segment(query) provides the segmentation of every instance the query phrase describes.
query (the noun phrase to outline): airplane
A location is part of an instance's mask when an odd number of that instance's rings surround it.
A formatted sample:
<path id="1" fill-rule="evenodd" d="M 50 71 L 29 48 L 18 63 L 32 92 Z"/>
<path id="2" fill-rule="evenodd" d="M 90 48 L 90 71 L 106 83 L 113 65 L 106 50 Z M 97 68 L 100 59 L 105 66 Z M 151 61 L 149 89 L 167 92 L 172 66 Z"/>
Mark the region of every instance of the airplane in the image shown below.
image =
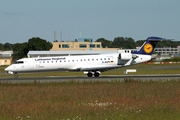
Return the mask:
<path id="1" fill-rule="evenodd" d="M 130 53 L 116 53 L 108 54 L 88 55 L 68 56 L 64 56 L 46 57 L 26 58 L 24 58 L 17 60 L 12 64 L 6 68 L 5 67 L 5 71 L 10 74 L 14 74 L 14 78 L 18 78 L 18 73 L 31 72 L 53 71 L 84 71 L 85 75 L 86 73 L 88 77 L 99 77 L 102 71 L 103 72 L 109 70 L 132 65 L 145 62 L 151 60 L 151 55 L 158 42 L 162 40 L 165 40 L 165 38 L 155 37 L 148 37 L 143 44 L 139 49 Z"/>

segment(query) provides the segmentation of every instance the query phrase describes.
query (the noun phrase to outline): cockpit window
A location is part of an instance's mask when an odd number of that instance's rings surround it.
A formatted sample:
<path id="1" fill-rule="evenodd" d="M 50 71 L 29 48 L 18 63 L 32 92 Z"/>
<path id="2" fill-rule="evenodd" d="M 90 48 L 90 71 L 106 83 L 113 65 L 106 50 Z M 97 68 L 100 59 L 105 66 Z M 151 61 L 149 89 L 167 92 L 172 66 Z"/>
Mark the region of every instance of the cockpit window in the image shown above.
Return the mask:
<path id="1" fill-rule="evenodd" d="M 14 65 L 15 64 L 23 64 L 25 62 L 23 61 L 15 61 Z"/>

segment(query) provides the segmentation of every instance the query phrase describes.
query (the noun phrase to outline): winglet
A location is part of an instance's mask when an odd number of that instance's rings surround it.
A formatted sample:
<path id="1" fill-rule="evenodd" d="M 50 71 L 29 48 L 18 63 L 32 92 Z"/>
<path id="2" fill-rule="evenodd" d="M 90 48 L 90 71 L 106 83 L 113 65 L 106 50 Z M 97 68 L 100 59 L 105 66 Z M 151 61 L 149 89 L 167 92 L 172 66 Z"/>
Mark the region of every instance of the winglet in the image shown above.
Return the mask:
<path id="1" fill-rule="evenodd" d="M 165 38 L 155 37 L 148 37 L 144 43 L 139 49 L 139 50 L 132 52 L 134 54 L 140 54 L 151 55 L 154 49 L 159 41 L 165 40 Z"/>

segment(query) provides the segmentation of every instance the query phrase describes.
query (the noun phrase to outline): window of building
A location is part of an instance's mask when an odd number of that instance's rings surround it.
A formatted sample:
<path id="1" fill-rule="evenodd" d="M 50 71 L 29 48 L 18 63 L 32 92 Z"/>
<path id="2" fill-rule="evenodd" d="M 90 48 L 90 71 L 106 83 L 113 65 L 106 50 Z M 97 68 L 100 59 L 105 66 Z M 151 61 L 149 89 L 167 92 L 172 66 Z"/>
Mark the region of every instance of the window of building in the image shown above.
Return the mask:
<path id="1" fill-rule="evenodd" d="M 68 44 L 62 44 L 62 48 L 69 48 L 71 46 Z"/>
<path id="2" fill-rule="evenodd" d="M 79 44 L 79 48 L 87 48 L 87 45 L 85 44 Z"/>
<path id="3" fill-rule="evenodd" d="M 61 44 L 59 44 L 59 48 L 61 48 Z"/>
<path id="4" fill-rule="evenodd" d="M 95 48 L 95 44 L 90 44 L 90 48 Z"/>
<path id="5" fill-rule="evenodd" d="M 100 44 L 97 44 L 96 47 L 99 48 L 100 48 Z"/>
<path id="6" fill-rule="evenodd" d="M 92 42 L 92 39 L 84 39 L 84 42 Z"/>

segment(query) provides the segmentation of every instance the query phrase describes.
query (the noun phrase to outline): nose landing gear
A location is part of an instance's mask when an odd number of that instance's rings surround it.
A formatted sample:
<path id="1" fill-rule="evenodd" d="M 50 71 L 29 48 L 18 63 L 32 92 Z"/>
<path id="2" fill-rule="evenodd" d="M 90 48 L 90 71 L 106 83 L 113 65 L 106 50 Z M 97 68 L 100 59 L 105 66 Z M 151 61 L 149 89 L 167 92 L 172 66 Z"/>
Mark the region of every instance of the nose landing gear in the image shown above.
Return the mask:
<path id="1" fill-rule="evenodd" d="M 18 78 L 18 73 L 14 73 L 14 78 Z"/>

